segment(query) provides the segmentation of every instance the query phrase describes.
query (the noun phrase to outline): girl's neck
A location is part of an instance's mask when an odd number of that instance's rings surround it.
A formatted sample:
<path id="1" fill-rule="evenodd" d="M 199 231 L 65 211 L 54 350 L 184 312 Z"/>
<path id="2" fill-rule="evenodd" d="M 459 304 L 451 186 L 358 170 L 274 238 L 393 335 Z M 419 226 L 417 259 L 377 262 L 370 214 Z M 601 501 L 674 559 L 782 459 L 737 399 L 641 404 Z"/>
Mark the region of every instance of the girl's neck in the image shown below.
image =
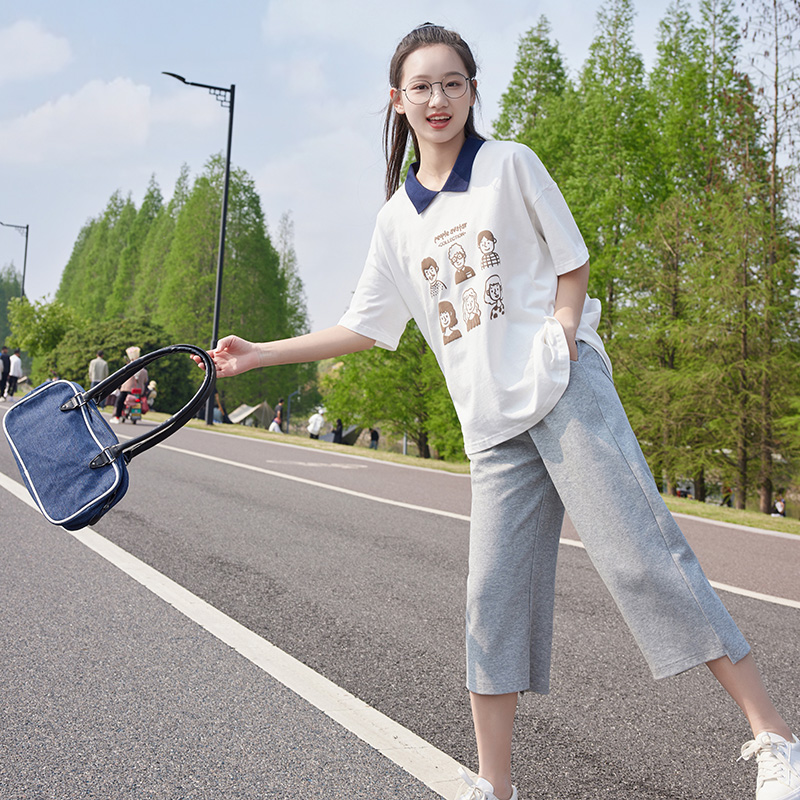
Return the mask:
<path id="1" fill-rule="evenodd" d="M 420 165 L 416 174 L 417 179 L 421 185 L 432 191 L 440 191 L 446 182 L 454 166 L 467 136 L 463 135 L 446 143 L 440 144 L 433 144 L 420 141 Z"/>

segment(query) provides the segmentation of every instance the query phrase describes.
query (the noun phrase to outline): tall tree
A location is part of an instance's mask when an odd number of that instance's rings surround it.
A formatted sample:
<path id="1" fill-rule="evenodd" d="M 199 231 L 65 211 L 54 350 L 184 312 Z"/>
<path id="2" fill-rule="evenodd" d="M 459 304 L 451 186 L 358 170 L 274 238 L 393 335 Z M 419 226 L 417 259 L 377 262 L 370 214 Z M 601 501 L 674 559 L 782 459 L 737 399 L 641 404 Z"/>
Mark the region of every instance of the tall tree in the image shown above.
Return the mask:
<path id="1" fill-rule="evenodd" d="M 766 138 L 768 187 L 766 198 L 769 220 L 760 273 L 765 295 L 760 327 L 765 346 L 771 354 L 781 349 L 781 322 L 793 311 L 796 320 L 797 304 L 793 301 L 797 285 L 795 262 L 798 250 L 797 228 L 790 224 L 788 204 L 790 193 L 786 190 L 796 175 L 796 163 L 784 170 L 780 163 L 781 155 L 796 156 L 795 138 L 800 128 L 800 95 L 800 65 L 795 58 L 800 40 L 800 0 L 758 0 L 748 5 L 750 12 L 746 30 L 754 46 L 752 65 L 761 78 L 757 96 Z M 776 416 L 776 404 L 785 399 L 787 386 L 768 368 L 762 372 L 758 410 L 759 424 L 759 495 L 761 511 L 768 514 L 772 507 L 774 460 L 776 444 L 772 421 Z M 799 385 L 794 381 L 793 389 L 796 393 Z"/>
<path id="2" fill-rule="evenodd" d="M 102 216 L 89 222 L 84 228 L 68 265 L 62 276 L 56 298 L 69 306 L 88 320 L 99 321 L 105 318 L 107 302 L 112 293 L 122 252 L 128 243 L 129 236 L 137 215 L 136 209 L 130 197 L 124 198 L 118 190 L 111 197 Z"/>
<path id="3" fill-rule="evenodd" d="M 21 291 L 21 273 L 17 271 L 12 262 L 4 266 L 0 271 L 0 344 L 4 343 L 8 337 L 10 330 L 8 320 L 8 307 L 9 301 L 13 298 L 19 298 Z"/>
<path id="4" fill-rule="evenodd" d="M 132 310 L 137 283 L 141 276 L 141 262 L 143 249 L 151 229 L 163 206 L 162 194 L 154 176 L 152 176 L 142 203 L 128 232 L 127 239 L 120 254 L 113 285 L 105 307 L 105 317 L 125 318 Z"/>
<path id="5" fill-rule="evenodd" d="M 591 292 L 603 301 L 604 311 L 601 332 L 607 342 L 612 339 L 618 320 L 619 295 L 623 288 L 626 275 L 626 265 L 622 257 L 624 240 L 651 199 L 650 175 L 653 171 L 651 135 L 647 117 L 648 107 L 643 60 L 633 44 L 633 12 L 632 0 L 610 0 L 598 11 L 598 32 L 590 48 L 589 55 L 580 75 L 579 90 L 581 109 L 574 122 L 573 173 L 562 188 L 592 255 Z"/>
<path id="6" fill-rule="evenodd" d="M 166 206 L 162 204 L 149 228 L 147 237 L 142 247 L 138 273 L 135 282 L 131 312 L 135 316 L 152 318 L 157 308 L 159 295 L 158 290 L 164 280 L 165 272 L 165 262 L 171 248 L 178 216 L 186 202 L 189 192 L 189 167 L 183 164 L 171 198 Z"/>
<path id="7" fill-rule="evenodd" d="M 442 455 L 454 458 L 463 458 L 463 442 L 444 379 L 433 354 L 413 320 L 408 324 L 395 353 L 378 347 L 346 356 L 321 380 L 323 396 L 329 417 L 338 417 L 347 423 L 367 427 L 382 426 L 391 434 L 397 436 L 406 435 L 416 444 L 419 456 L 427 459 L 431 454 L 431 446 L 437 447 Z"/>
<path id="8" fill-rule="evenodd" d="M 515 65 L 511 81 L 500 102 L 500 115 L 493 125 L 496 138 L 523 141 L 529 133 L 546 114 L 553 99 L 562 96 L 568 85 L 567 72 L 557 42 L 551 42 L 551 26 L 546 17 L 542 15 L 536 25 L 525 33 L 519 40 Z"/>

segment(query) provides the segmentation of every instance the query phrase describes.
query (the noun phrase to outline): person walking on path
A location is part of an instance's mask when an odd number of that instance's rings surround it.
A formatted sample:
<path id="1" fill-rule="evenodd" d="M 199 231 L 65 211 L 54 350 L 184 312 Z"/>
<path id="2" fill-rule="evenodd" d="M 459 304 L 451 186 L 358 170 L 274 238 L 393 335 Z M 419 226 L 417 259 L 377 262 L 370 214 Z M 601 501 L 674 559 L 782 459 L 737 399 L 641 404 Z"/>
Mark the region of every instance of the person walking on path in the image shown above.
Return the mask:
<path id="1" fill-rule="evenodd" d="M 20 349 L 16 348 L 10 358 L 10 366 L 8 376 L 6 392 L 3 399 L 13 398 L 17 388 L 18 381 L 23 377 L 22 366 L 22 362 L 20 354 Z"/>
<path id="2" fill-rule="evenodd" d="M 800 799 L 800 744 L 768 696 L 747 642 L 709 583 L 661 497 L 615 391 L 610 362 L 597 331 L 601 303 L 588 297 L 589 253 L 562 194 L 537 156 L 521 143 L 484 140 L 475 130 L 473 106 L 477 100 L 476 64 L 469 47 L 457 33 L 427 22 L 401 40 L 391 61 L 389 99 L 384 130 L 387 160 L 387 202 L 379 213 L 366 263 L 347 312 L 336 326 L 288 340 L 257 343 L 226 335 L 211 352 L 220 379 L 260 367 L 325 359 L 378 346 L 395 350 L 407 322 L 413 317 L 442 369 L 461 423 L 471 467 L 472 502 L 467 593 L 467 680 L 477 741 L 479 778 L 467 778 L 458 800 L 518 800 L 512 780 L 512 733 L 519 693 L 549 691 L 556 558 L 565 508 L 656 678 L 665 678 L 704 663 L 742 709 L 754 736 L 742 749 L 742 758 L 758 760 L 757 800 Z M 479 263 L 490 230 L 496 259 L 459 283 L 442 254 L 457 239 L 472 263 Z M 474 284 L 488 311 L 469 329 L 460 317 L 462 293 Z M 421 264 L 440 264 L 442 287 L 433 295 Z M 418 159 L 399 184 L 409 138 Z"/>
<path id="3" fill-rule="evenodd" d="M 125 402 L 128 395 L 135 390 L 140 394 L 144 396 L 148 381 L 148 373 L 146 368 L 142 367 L 131 377 L 124 382 L 120 388 L 116 402 L 114 415 L 110 421 L 113 425 L 124 421 L 125 407 Z M 131 346 L 126 349 L 126 355 L 129 362 L 133 362 L 140 357 L 141 349 L 137 346 Z"/>
<path id="4" fill-rule="evenodd" d="M 90 361 L 88 369 L 90 389 L 107 378 L 109 374 L 109 368 L 108 364 L 104 359 L 104 351 L 98 350 L 95 358 Z"/>
<path id="5" fill-rule="evenodd" d="M 319 407 L 309 419 L 307 428 L 310 438 L 313 439 L 318 440 L 321 429 L 325 423 L 325 419 Z"/>
<path id="6" fill-rule="evenodd" d="M 10 357 L 7 346 L 3 345 L 0 349 L 0 399 L 5 399 L 6 391 L 10 369 Z"/>
<path id="7" fill-rule="evenodd" d="M 280 398 L 276 407 L 274 417 L 268 428 L 269 432 L 280 433 L 282 432 L 283 416 L 283 398 Z"/>

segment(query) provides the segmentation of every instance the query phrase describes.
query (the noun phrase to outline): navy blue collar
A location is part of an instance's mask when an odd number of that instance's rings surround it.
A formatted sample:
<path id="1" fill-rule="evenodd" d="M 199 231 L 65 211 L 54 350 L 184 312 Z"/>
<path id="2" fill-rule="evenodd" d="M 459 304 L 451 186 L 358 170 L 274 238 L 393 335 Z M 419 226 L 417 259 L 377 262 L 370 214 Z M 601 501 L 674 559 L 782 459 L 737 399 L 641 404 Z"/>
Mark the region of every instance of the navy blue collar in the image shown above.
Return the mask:
<path id="1" fill-rule="evenodd" d="M 484 140 L 469 136 L 465 141 L 451 172 L 446 182 L 440 191 L 445 192 L 465 192 L 469 187 L 473 163 L 480 147 L 484 144 Z M 439 193 L 422 186 L 417 179 L 416 174 L 420 162 L 415 162 L 408 171 L 404 186 L 407 194 L 419 215 L 426 209 Z"/>

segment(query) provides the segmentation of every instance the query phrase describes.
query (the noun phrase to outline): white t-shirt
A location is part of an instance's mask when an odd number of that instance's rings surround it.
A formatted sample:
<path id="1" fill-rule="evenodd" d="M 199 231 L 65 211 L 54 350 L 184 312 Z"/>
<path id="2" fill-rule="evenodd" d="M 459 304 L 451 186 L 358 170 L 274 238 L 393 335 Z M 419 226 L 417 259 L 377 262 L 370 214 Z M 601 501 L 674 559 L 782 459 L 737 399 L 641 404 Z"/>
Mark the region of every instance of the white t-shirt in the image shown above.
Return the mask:
<path id="1" fill-rule="evenodd" d="M 558 276 L 582 266 L 590 256 L 561 193 L 536 155 L 522 144 L 467 139 L 449 181 L 439 194 L 422 188 L 412 174 L 380 211 L 366 263 L 349 308 L 339 323 L 391 350 L 396 349 L 408 319 L 413 317 L 439 362 L 460 420 L 467 454 L 487 449 L 532 427 L 553 408 L 567 386 L 570 371 L 568 346 L 562 327 L 553 316 Z M 596 348 L 610 366 L 597 330 L 600 314 L 600 302 L 587 297 L 577 337 Z"/>
<path id="2" fill-rule="evenodd" d="M 13 377 L 20 378 L 23 376 L 22 369 L 22 362 L 20 357 L 16 353 L 11 355 L 10 360 L 10 368 L 9 375 Z"/>

